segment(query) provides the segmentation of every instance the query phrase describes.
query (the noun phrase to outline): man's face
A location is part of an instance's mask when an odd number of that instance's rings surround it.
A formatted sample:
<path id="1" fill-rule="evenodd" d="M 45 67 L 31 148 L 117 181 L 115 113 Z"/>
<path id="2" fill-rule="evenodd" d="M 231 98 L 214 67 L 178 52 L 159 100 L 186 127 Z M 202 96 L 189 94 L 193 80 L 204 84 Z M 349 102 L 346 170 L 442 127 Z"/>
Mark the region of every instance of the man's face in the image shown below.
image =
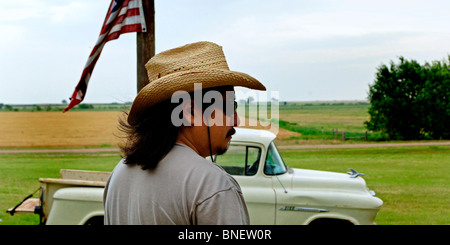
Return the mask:
<path id="1" fill-rule="evenodd" d="M 207 91 L 202 98 L 198 101 L 186 99 L 186 103 L 182 103 L 182 109 L 183 117 L 188 124 L 182 127 L 178 137 L 177 142 L 183 143 L 189 146 L 193 149 L 200 155 L 204 157 L 210 156 L 212 151 L 213 155 L 226 153 L 229 143 L 235 131 L 234 127 L 239 125 L 240 120 L 236 112 L 235 94 L 234 89 L 231 85 L 230 87 L 221 89 L 221 92 L 212 90 Z M 175 115 L 179 115 L 176 111 Z"/>
<path id="2" fill-rule="evenodd" d="M 239 117 L 236 112 L 236 108 L 235 97 L 234 89 L 233 88 L 223 94 L 222 98 L 224 107 L 216 108 L 211 116 L 214 116 L 214 119 L 222 119 L 222 123 L 219 122 L 214 125 L 210 126 L 210 136 L 212 152 L 219 155 L 223 154 L 227 151 L 232 135 L 234 135 L 236 131 L 235 131 L 234 127 L 239 125 L 240 121 Z M 216 115 L 216 113 L 221 113 L 221 115 Z"/>

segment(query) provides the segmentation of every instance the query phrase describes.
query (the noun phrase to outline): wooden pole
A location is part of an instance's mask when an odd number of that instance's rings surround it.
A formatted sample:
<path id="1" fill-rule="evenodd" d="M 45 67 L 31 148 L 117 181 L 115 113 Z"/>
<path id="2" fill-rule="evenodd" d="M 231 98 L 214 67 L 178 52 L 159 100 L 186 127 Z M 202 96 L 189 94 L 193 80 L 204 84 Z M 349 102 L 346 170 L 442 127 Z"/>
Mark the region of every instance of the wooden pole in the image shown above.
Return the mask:
<path id="1" fill-rule="evenodd" d="M 149 59 L 155 55 L 155 30 L 154 17 L 155 15 L 154 0 L 142 0 L 147 31 L 137 33 L 137 93 L 148 83 L 148 79 L 147 72 L 145 68 L 145 65 Z"/>

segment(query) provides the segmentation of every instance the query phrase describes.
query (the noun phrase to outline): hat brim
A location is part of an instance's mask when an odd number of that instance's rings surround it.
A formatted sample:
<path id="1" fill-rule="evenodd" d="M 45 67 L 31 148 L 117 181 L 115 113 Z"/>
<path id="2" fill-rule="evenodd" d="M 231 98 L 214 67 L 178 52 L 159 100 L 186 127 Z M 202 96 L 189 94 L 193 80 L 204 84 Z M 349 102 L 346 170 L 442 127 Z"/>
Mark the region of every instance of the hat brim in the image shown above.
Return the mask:
<path id="1" fill-rule="evenodd" d="M 140 90 L 133 103 L 128 116 L 128 124 L 133 125 L 137 117 L 148 108 L 168 99 L 177 91 L 194 92 L 194 83 L 202 83 L 202 89 L 214 87 L 227 86 L 240 86 L 252 89 L 265 91 L 266 90 L 265 86 L 256 79 L 249 75 L 244 73 L 233 71 L 217 69 L 213 69 L 201 70 L 195 70 L 183 71 L 167 75 L 151 82 Z"/>

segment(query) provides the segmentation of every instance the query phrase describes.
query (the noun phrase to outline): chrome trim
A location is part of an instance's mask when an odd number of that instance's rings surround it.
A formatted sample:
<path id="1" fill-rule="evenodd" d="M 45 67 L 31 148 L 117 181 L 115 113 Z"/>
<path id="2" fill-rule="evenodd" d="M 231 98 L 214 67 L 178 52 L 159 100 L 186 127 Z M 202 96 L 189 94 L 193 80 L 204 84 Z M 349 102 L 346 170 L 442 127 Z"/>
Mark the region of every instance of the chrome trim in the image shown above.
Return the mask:
<path id="1" fill-rule="evenodd" d="M 290 206 L 282 206 L 278 209 L 281 211 L 294 211 L 311 212 L 328 212 L 330 211 L 326 209 L 312 208 L 298 207 Z"/>
<path id="2" fill-rule="evenodd" d="M 355 170 L 351 168 L 350 169 L 351 172 L 346 173 L 350 175 L 350 178 L 355 178 L 359 176 L 363 176 L 366 174 L 360 173 L 359 173 Z"/>

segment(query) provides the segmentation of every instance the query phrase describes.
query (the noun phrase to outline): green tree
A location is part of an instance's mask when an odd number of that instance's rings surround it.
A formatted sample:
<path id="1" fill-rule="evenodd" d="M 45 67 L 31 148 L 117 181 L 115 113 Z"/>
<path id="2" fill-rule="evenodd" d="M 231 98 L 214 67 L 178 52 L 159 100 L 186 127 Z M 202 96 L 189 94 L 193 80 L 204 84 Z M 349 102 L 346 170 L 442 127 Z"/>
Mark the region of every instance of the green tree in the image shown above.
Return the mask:
<path id="1" fill-rule="evenodd" d="M 426 64 L 428 72 L 424 90 L 426 91 L 426 98 L 424 98 L 426 110 L 425 126 L 424 130 L 430 133 L 430 136 L 435 139 L 450 139 L 450 62 L 450 56 L 448 56 L 448 61 L 436 61 L 431 64 Z"/>
<path id="2" fill-rule="evenodd" d="M 383 65 L 377 68 L 375 83 L 369 86 L 369 99 L 371 103 L 369 110 L 370 120 L 365 123 L 366 128 L 373 131 L 380 131 L 387 134 L 392 139 L 408 140 L 430 138 L 438 139 L 445 138 L 450 138 L 450 130 L 448 126 L 450 114 L 450 79 L 449 62 L 443 61 L 436 61 L 431 64 L 420 65 L 417 61 L 413 60 L 409 61 L 400 56 L 400 62 L 396 65 L 392 60 L 389 66 Z M 450 62 L 450 55 L 448 59 Z"/>
<path id="3" fill-rule="evenodd" d="M 87 104 L 81 103 L 83 104 L 79 104 L 78 107 L 80 109 L 92 109 L 95 107 L 91 104 Z"/>

